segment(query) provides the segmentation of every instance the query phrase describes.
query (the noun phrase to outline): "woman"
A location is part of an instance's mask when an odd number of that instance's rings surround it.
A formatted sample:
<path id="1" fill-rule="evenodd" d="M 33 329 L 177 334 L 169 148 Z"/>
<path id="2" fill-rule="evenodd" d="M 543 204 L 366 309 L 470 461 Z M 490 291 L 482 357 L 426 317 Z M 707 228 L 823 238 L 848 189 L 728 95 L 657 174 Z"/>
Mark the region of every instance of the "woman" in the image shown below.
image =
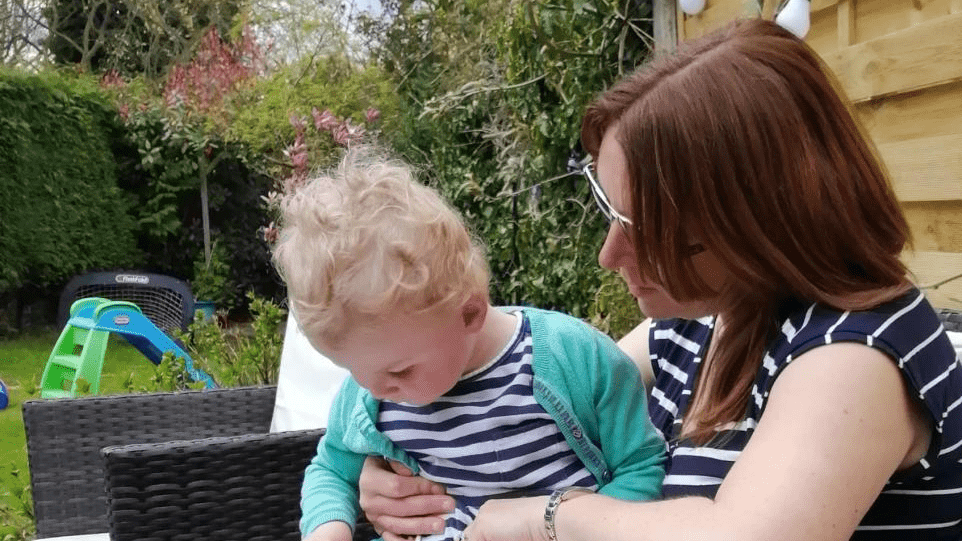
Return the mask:
<path id="1" fill-rule="evenodd" d="M 908 228 L 883 169 L 814 51 L 772 22 L 741 21 L 709 36 L 683 45 L 674 56 L 659 58 L 605 92 L 586 112 L 581 139 L 596 163 L 591 183 L 603 212 L 612 222 L 598 260 L 603 266 L 619 272 L 649 319 L 621 342 L 642 365 L 649 359 L 654 381 L 650 404 L 651 417 L 668 442 L 669 459 L 662 502 L 634 503 L 575 493 L 486 503 L 466 533 L 471 541 L 727 540 L 962 539 L 962 371 L 934 310 L 909 280 L 899 256 L 909 241 Z M 365 473 L 362 504 L 376 526 L 397 534 L 422 532 L 447 501 L 421 480 L 391 475 L 371 462 Z"/>

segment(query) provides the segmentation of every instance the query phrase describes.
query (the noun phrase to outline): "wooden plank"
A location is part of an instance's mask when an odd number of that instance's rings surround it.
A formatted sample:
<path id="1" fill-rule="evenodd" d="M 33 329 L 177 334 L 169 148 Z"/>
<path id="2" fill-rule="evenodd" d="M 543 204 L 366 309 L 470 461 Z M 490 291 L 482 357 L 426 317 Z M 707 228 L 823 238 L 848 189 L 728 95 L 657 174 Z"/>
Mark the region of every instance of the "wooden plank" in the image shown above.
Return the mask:
<path id="1" fill-rule="evenodd" d="M 950 0 L 899 1 L 885 0 L 859 0 L 856 7 L 856 18 L 858 22 L 858 33 L 854 41 L 858 42 L 867 41 L 912 27 L 930 20 L 941 18 L 950 14 Z"/>
<path id="2" fill-rule="evenodd" d="M 832 7 L 845 0 L 811 0 L 810 5 L 811 12 L 813 13 L 827 9 Z"/>
<path id="3" fill-rule="evenodd" d="M 837 27 L 838 49 L 843 49 L 854 44 L 855 36 L 855 16 L 853 4 L 855 0 L 842 0 L 837 7 Z"/>
<path id="4" fill-rule="evenodd" d="M 926 22 L 896 33 L 850 47 L 824 57 L 827 64 L 836 73 L 848 95 L 855 103 L 894 94 L 922 89 L 962 79 L 962 12 Z"/>
<path id="5" fill-rule="evenodd" d="M 937 287 L 929 287 L 962 274 L 962 253 L 928 251 L 903 254 L 903 260 L 914 275 L 916 283 L 920 285 L 930 302 L 937 308 L 945 308 L 962 309 L 962 277 L 947 282 Z"/>
<path id="6" fill-rule="evenodd" d="M 690 39 L 702 36 L 716 29 L 737 18 L 750 17 L 757 17 L 759 13 L 757 0 L 707 0 L 705 9 L 700 13 L 691 17 L 679 12 L 681 35 L 685 39 Z"/>
<path id="7" fill-rule="evenodd" d="M 774 18 L 775 10 L 778 6 L 780 4 L 780 0 L 763 0 L 763 5 L 761 13 L 761 17 L 767 20 L 771 20 Z"/>
<path id="8" fill-rule="evenodd" d="M 890 96 L 883 100 L 863 102 L 855 107 L 856 112 L 865 128 L 871 135 L 876 144 L 880 144 L 924 137 L 956 134 L 962 131 L 962 107 L 959 100 L 962 95 L 962 81 L 915 92 Z"/>
<path id="9" fill-rule="evenodd" d="M 836 14 L 834 10 L 827 10 L 811 14 L 810 22 L 810 29 L 805 39 L 808 45 L 812 47 L 820 56 L 824 57 L 834 54 L 839 50 L 838 37 L 838 24 Z"/>
<path id="10" fill-rule="evenodd" d="M 904 213 L 913 235 L 915 250 L 924 251 L 962 252 L 962 201 L 939 201 L 937 202 L 909 202 L 902 205 Z"/>
<path id="11" fill-rule="evenodd" d="M 878 145 L 879 153 L 890 173 L 895 190 L 900 200 L 905 202 L 962 200 L 962 133 L 953 135 L 929 137 L 893 143 Z"/>
<path id="12" fill-rule="evenodd" d="M 655 45 L 656 51 L 670 52 L 676 50 L 678 39 L 678 4 L 677 0 L 654 0 L 653 5 L 653 26 Z"/>

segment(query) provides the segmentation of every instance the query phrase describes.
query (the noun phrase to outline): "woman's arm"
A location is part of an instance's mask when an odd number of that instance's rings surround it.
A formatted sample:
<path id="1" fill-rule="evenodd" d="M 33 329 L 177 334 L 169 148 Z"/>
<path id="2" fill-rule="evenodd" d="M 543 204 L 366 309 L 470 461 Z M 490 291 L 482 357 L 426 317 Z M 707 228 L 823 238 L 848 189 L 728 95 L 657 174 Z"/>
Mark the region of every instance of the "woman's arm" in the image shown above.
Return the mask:
<path id="1" fill-rule="evenodd" d="M 624 502 L 594 495 L 575 498 L 559 507 L 556 522 L 559 541 L 640 541 L 715 540 L 778 541 L 788 538 L 815 541 L 847 541 L 891 474 L 922 456 L 932 431 L 911 397 L 894 362 L 879 351 L 857 344 L 841 343 L 817 348 L 792 361 L 775 383 L 764 414 L 750 442 L 722 484 L 714 501 L 702 498 L 687 498 L 651 503 Z M 542 515 L 546 498 L 535 498 L 522 501 L 492 501 L 485 504 L 467 532 L 471 541 L 546 541 Z"/>
<path id="2" fill-rule="evenodd" d="M 649 333 L 652 322 L 651 318 L 647 318 L 624 336 L 617 342 L 619 347 L 630 357 L 638 368 L 646 388 L 650 389 L 654 378 L 650 360 L 649 347 Z"/>

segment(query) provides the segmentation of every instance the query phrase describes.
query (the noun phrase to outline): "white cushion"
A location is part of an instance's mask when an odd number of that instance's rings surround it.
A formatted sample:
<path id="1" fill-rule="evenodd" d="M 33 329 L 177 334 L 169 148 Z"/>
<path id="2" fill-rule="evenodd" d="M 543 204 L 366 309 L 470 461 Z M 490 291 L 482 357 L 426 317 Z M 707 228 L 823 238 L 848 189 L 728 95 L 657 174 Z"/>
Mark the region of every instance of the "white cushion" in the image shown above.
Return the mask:
<path id="1" fill-rule="evenodd" d="M 349 376 L 349 371 L 335 365 L 313 347 L 302 332 L 289 310 L 281 358 L 275 403 L 271 426 L 271 432 L 322 428 L 326 426 L 332 402 L 344 379 Z"/>
<path id="2" fill-rule="evenodd" d="M 962 360 L 962 332 L 951 331 L 947 331 L 947 334 L 952 344 L 956 351 L 958 357 Z"/>
<path id="3" fill-rule="evenodd" d="M 49 538 L 36 539 L 35 541 L 110 541 L 109 533 L 97 533 L 95 534 L 87 534 Z"/>

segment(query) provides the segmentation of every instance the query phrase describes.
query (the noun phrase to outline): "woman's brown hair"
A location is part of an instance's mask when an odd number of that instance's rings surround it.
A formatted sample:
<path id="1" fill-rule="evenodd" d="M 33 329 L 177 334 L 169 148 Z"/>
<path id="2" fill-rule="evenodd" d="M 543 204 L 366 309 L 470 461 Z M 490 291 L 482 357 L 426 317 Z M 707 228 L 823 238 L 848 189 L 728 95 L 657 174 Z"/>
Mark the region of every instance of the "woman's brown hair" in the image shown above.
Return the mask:
<path id="1" fill-rule="evenodd" d="M 627 159 L 632 240 L 642 276 L 663 286 L 677 301 L 718 297 L 724 324 L 723 334 L 710 361 L 703 365 L 692 402 L 684 418 L 683 435 L 704 444 L 720 425 L 742 419 L 764 351 L 788 305 L 817 302 L 842 310 L 866 309 L 901 295 L 911 287 L 899 255 L 910 241 L 908 227 L 880 161 L 820 58 L 805 43 L 768 20 L 740 20 L 701 39 L 683 43 L 675 54 L 656 58 L 602 94 L 586 111 L 582 129 L 583 146 L 596 157 L 604 135 L 618 123 L 617 137 Z M 687 249 L 692 242 L 702 243 L 725 267 L 732 278 L 722 291 L 712 291 L 696 273 Z"/>

